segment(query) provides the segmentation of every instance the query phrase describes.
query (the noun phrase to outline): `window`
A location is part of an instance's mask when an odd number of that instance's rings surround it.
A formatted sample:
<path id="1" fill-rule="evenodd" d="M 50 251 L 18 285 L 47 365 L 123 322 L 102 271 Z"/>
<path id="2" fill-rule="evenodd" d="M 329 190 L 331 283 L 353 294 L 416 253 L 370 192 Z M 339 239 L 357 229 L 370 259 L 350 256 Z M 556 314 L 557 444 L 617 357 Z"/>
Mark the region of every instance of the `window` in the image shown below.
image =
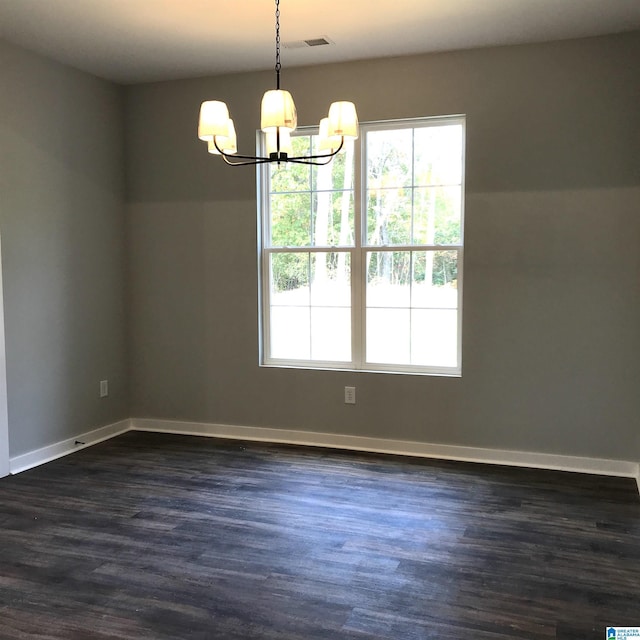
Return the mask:
<path id="1" fill-rule="evenodd" d="M 361 124 L 360 138 L 327 166 L 283 165 L 261 165 L 260 174 L 262 341 L 262 363 L 267 365 L 460 375 L 461 367 L 461 316 L 463 245 L 464 120 L 462 116 Z M 298 130 L 292 140 L 295 156 L 313 152 L 317 141 L 314 130 Z"/>

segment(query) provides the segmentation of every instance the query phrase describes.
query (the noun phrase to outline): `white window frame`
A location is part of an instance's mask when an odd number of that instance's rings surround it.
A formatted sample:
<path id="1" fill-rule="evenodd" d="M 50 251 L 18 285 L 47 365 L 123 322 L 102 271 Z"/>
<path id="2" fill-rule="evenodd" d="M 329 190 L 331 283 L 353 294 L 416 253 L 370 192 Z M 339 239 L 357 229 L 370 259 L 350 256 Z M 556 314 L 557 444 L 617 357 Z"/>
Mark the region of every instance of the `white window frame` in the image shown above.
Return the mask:
<path id="1" fill-rule="evenodd" d="M 275 248 L 268 247 L 270 203 L 269 164 L 257 165 L 258 211 L 258 265 L 260 281 L 259 292 L 259 365 L 269 367 L 393 373 L 460 377 L 462 373 L 462 329 L 463 307 L 465 183 L 465 164 L 466 116 L 454 115 L 360 123 L 360 138 L 355 142 L 354 159 L 354 247 L 320 247 L 316 246 Z M 414 128 L 421 126 L 435 126 L 456 124 L 462 126 L 462 163 L 460 243 L 455 245 L 367 245 L 367 224 L 362 220 L 363 206 L 366 201 L 366 187 L 364 179 L 367 169 L 366 146 L 366 133 L 371 131 Z M 403 364 L 379 364 L 365 361 L 367 276 L 363 271 L 364 257 L 368 251 L 447 251 L 457 251 L 457 363 L 455 367 L 446 367 Z M 351 256 L 351 313 L 352 361 L 292 360 L 269 357 L 270 333 L 270 255 L 278 253 L 322 253 L 326 252 L 338 253 L 343 252 Z M 317 135 L 317 127 L 304 127 L 297 130 L 298 135 Z M 258 151 L 263 152 L 265 143 L 263 133 L 257 132 Z"/>

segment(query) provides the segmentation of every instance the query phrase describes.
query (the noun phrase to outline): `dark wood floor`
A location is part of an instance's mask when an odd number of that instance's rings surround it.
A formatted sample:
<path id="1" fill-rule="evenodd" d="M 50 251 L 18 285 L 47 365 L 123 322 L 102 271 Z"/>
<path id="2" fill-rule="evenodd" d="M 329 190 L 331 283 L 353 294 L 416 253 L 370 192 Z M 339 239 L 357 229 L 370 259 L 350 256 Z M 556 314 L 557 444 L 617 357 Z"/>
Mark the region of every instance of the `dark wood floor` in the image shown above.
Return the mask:
<path id="1" fill-rule="evenodd" d="M 579 640 L 604 639 L 604 625 L 640 625 L 640 500 L 633 480 L 436 461 L 431 461 L 133 432 L 0 482 L 0 638 L 85 640 L 128 639 L 287 639 L 498 640 L 507 638 Z"/>

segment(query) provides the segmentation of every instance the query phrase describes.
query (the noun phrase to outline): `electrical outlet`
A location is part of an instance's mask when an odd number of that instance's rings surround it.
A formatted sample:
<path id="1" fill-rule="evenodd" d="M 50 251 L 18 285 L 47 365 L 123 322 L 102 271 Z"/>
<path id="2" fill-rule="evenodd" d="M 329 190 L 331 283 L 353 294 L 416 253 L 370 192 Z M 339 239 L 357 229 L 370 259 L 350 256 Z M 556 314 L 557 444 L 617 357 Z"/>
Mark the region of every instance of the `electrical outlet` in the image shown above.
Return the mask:
<path id="1" fill-rule="evenodd" d="M 344 402 L 347 404 L 356 404 L 356 387 L 344 387 Z"/>
<path id="2" fill-rule="evenodd" d="M 100 381 L 100 397 L 103 398 L 108 396 L 109 395 L 108 386 L 108 380 L 104 380 Z"/>

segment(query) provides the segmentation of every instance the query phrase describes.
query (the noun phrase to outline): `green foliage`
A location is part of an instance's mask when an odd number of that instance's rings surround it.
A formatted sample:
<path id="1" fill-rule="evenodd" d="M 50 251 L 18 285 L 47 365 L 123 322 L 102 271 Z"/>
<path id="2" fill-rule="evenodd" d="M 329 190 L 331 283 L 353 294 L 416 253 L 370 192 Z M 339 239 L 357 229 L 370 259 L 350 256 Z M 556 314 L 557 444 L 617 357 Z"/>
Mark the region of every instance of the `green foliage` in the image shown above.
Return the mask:
<path id="1" fill-rule="evenodd" d="M 275 290 L 279 292 L 292 291 L 301 287 L 309 286 L 310 280 L 310 253 L 282 253 L 271 255 L 271 282 Z"/>
<path id="2" fill-rule="evenodd" d="M 275 194 L 271 196 L 271 245 L 275 247 L 308 247 L 311 243 L 311 209 L 312 203 L 311 194 L 307 192 L 284 194 Z"/>
<path id="3" fill-rule="evenodd" d="M 367 267 L 368 281 L 383 281 L 393 285 L 408 285 L 412 283 L 429 283 L 434 286 L 454 285 L 457 278 L 457 250 L 445 251 L 372 251 L 367 254 Z"/>

